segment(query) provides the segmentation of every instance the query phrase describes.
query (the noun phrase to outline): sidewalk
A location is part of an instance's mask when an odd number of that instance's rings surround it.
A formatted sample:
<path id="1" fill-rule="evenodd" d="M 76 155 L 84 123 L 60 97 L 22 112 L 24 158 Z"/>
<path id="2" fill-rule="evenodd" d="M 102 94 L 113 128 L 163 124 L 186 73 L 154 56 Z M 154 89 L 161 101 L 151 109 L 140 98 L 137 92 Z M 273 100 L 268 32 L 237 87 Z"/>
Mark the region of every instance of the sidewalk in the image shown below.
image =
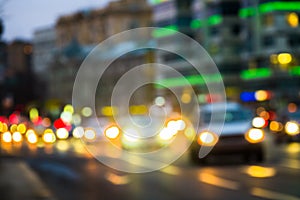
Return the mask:
<path id="1" fill-rule="evenodd" d="M 34 171 L 33 172 L 26 163 L 19 160 L 4 158 L 0 158 L 0 199 L 3 200 L 54 200 L 50 192 L 43 183 L 41 179 L 37 175 Z"/>

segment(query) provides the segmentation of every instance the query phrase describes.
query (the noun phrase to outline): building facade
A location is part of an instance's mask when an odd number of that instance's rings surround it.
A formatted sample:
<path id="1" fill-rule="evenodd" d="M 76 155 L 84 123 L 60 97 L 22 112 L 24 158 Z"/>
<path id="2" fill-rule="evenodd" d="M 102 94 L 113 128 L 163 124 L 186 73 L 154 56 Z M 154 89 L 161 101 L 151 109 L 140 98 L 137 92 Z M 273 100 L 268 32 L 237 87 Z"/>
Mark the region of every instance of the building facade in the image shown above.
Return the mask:
<path id="1" fill-rule="evenodd" d="M 229 99 L 260 104 L 264 103 L 277 105 L 281 104 L 282 99 L 295 100 L 299 99 L 299 43 L 299 20 L 300 2 L 293 0 L 289 1 L 267 0 L 214 0 L 208 1 L 198 0 L 194 0 L 188 4 L 191 4 L 190 13 L 192 13 L 192 19 L 189 24 L 190 28 L 187 34 L 197 40 L 207 51 L 213 59 L 222 75 L 223 80 L 226 87 L 226 94 Z M 154 21 L 156 25 L 175 30 L 180 30 L 180 24 L 177 23 L 180 10 L 177 6 L 177 1 L 173 0 L 167 1 L 153 1 L 154 15 Z M 188 78 L 193 72 L 187 67 L 183 63 L 177 62 L 179 71 Z M 269 94 L 267 99 L 263 99 L 258 100 L 253 96 L 256 92 L 264 90 Z M 155 35 L 160 36 L 157 40 L 167 41 L 170 34 L 166 31 Z M 186 20 L 183 30 L 187 30 L 188 24 L 188 18 L 183 17 L 182 21 Z M 200 88 L 200 95 L 205 95 L 205 91 L 201 89 L 200 83 L 196 88 Z M 168 74 L 161 77 L 168 82 Z M 245 93 L 254 97 L 249 98 L 245 98 Z M 205 103 L 206 99 L 202 97 L 198 99 Z M 158 56 L 158 59 L 164 60 L 164 56 Z M 172 65 L 173 62 L 167 62 Z"/>
<path id="2" fill-rule="evenodd" d="M 60 49 L 66 46 L 75 38 L 81 45 L 97 44 L 111 36 L 117 33 L 128 30 L 134 28 L 142 27 L 151 26 L 151 7 L 148 5 L 146 0 L 122 0 L 112 2 L 106 7 L 102 9 L 94 10 L 89 10 L 81 11 L 77 13 L 67 16 L 62 16 L 58 21 L 56 25 L 57 41 L 57 45 Z"/>
<path id="3" fill-rule="evenodd" d="M 122 0 L 111 2 L 107 7 L 100 9 L 83 11 L 67 16 L 63 16 L 59 18 L 55 26 L 56 36 L 56 49 L 51 63 L 50 64 L 50 78 L 48 83 L 49 99 L 58 99 L 64 103 L 70 103 L 72 100 L 72 94 L 74 81 L 78 70 L 85 57 L 87 56 L 96 45 L 113 35 L 133 28 L 146 27 L 151 25 L 152 15 L 151 9 L 146 0 Z M 114 70 L 110 70 L 109 73 L 104 81 L 105 84 L 110 80 L 115 80 L 120 78 L 120 70 L 122 72 L 129 67 L 133 67 L 134 59 L 138 64 L 144 57 L 142 56 L 128 56 L 115 64 Z M 117 37 L 115 40 L 116 45 L 124 46 Z M 105 91 L 102 91 L 101 98 L 109 97 Z M 108 92 L 111 86 L 106 85 L 105 87 Z M 104 99 L 99 105 L 106 104 Z M 111 50 L 107 50 L 113 54 L 115 53 Z M 105 58 L 101 59 L 104 63 Z M 102 65 L 98 65 L 94 67 L 99 67 Z M 86 88 L 88 92 L 90 88 Z M 144 33 L 148 35 L 151 33 Z"/>
<path id="4" fill-rule="evenodd" d="M 268 90 L 272 93 L 273 99 L 278 104 L 286 104 L 286 101 L 299 101 L 300 67 L 299 69 L 300 49 L 300 42 L 299 38 L 300 34 L 299 18 L 300 12 L 300 1 L 294 1 L 258 0 L 254 1 L 242 1 L 243 6 L 240 11 L 240 18 L 242 18 L 244 24 L 248 24 L 247 41 L 245 51 L 245 60 L 248 64 L 241 74 L 241 77 L 244 81 L 244 87 L 246 91 L 264 90 Z"/>

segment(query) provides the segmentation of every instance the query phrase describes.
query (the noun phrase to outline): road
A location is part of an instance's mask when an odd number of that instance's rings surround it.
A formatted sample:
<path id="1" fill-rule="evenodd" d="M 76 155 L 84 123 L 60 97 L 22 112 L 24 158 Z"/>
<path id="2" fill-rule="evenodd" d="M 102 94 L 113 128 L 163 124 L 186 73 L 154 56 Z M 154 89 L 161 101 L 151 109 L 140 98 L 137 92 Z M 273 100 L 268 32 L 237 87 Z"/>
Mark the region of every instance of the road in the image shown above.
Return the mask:
<path id="1" fill-rule="evenodd" d="M 276 146 L 270 141 L 266 142 L 267 156 L 267 160 L 262 164 L 245 164 L 236 157 L 220 157 L 212 159 L 209 163 L 203 166 L 192 165 L 189 161 L 187 153 L 170 166 L 158 171 L 140 174 L 133 174 L 117 171 L 102 164 L 92 157 L 82 148 L 75 147 L 73 142 L 62 141 L 64 142 L 49 149 L 45 147 L 25 150 L 21 148 L 19 156 L 27 162 L 31 167 L 37 173 L 56 199 L 61 200 L 79 200 L 86 199 L 90 200 L 123 199 L 154 200 L 154 199 L 163 200 L 202 199 L 206 200 L 215 199 L 232 199 L 255 200 L 261 199 L 284 200 L 300 200 L 299 180 L 300 180 L 300 143 L 293 143 Z"/>

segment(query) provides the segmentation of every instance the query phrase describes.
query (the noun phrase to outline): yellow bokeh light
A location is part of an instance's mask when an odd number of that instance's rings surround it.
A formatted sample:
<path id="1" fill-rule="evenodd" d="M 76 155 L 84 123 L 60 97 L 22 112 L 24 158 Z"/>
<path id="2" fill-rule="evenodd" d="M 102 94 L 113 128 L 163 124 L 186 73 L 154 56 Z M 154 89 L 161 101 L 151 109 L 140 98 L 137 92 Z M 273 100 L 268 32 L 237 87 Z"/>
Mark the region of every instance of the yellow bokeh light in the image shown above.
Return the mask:
<path id="1" fill-rule="evenodd" d="M 17 131 L 21 133 L 22 134 L 24 134 L 26 132 L 26 128 L 27 129 L 25 124 L 19 124 L 17 127 Z"/>
<path id="2" fill-rule="evenodd" d="M 81 112 L 84 117 L 90 117 L 91 116 L 93 112 L 91 108 L 89 107 L 84 107 Z"/>
<path id="3" fill-rule="evenodd" d="M 294 135 L 296 135 L 300 133 L 300 131 L 299 124 L 295 121 L 290 121 L 286 123 L 285 128 L 286 133 L 293 136 Z"/>
<path id="4" fill-rule="evenodd" d="M 4 132 L 8 131 L 8 127 L 6 123 L 3 123 L 2 126 L 2 132 Z"/>
<path id="5" fill-rule="evenodd" d="M 33 132 L 26 132 L 28 133 L 27 137 L 27 141 L 32 144 L 33 144 L 37 143 L 38 139 L 35 133 Z"/>
<path id="6" fill-rule="evenodd" d="M 186 104 L 190 103 L 191 101 L 191 95 L 188 93 L 184 93 L 181 97 L 181 101 Z"/>
<path id="7" fill-rule="evenodd" d="M 74 113 L 74 109 L 72 105 L 68 104 L 66 106 L 65 104 L 64 111 L 64 112 L 68 112 L 72 114 Z"/>
<path id="8" fill-rule="evenodd" d="M 12 124 L 10 127 L 10 132 L 12 132 L 12 133 L 17 131 L 17 127 L 19 127 L 15 124 Z"/>
<path id="9" fill-rule="evenodd" d="M 246 168 L 245 173 L 247 173 L 249 176 L 257 178 L 265 178 L 272 177 L 276 175 L 276 170 L 274 168 L 268 167 L 254 166 L 250 166 Z"/>
<path id="10" fill-rule="evenodd" d="M 105 116 L 112 116 L 116 115 L 118 111 L 116 107 L 106 106 L 101 109 L 101 113 Z"/>
<path id="11" fill-rule="evenodd" d="M 255 97 L 257 101 L 264 101 L 268 99 L 268 92 L 264 90 L 259 90 L 255 92 Z"/>
<path id="12" fill-rule="evenodd" d="M 280 53 L 277 57 L 279 63 L 283 65 L 289 64 L 292 60 L 292 55 L 288 53 Z"/>
<path id="13" fill-rule="evenodd" d="M 200 134 L 198 137 L 197 141 L 199 145 L 207 146 L 211 146 L 215 145 L 218 141 L 218 137 L 217 135 L 213 133 L 208 131 L 205 131 L 201 133 Z"/>
<path id="14" fill-rule="evenodd" d="M 119 128 L 115 126 L 110 126 L 112 127 L 107 128 L 104 133 L 105 133 L 105 136 L 110 139 L 114 139 L 118 137 L 120 133 L 120 132 Z"/>
<path id="15" fill-rule="evenodd" d="M 32 108 L 31 110 L 30 108 L 29 115 L 31 121 L 36 121 L 34 120 L 38 119 L 39 115 L 39 113 L 37 109 L 36 108 Z"/>
<path id="16" fill-rule="evenodd" d="M 299 18 L 297 14 L 293 12 L 291 13 L 289 13 L 286 18 L 289 25 L 294 28 L 298 26 L 299 24 Z"/>
<path id="17" fill-rule="evenodd" d="M 263 130 L 255 128 L 251 128 L 247 133 L 245 136 L 246 140 L 251 143 L 255 143 L 262 142 L 264 139 L 264 134 Z"/>
<path id="18" fill-rule="evenodd" d="M 283 126 L 282 123 L 276 121 L 272 121 L 270 124 L 270 130 L 276 132 L 282 131 L 283 130 Z"/>
<path id="19" fill-rule="evenodd" d="M 56 141 L 56 137 L 54 133 L 52 132 L 45 132 L 43 136 L 43 141 L 46 143 L 54 143 Z"/>
<path id="20" fill-rule="evenodd" d="M 252 121 L 252 125 L 257 128 L 261 128 L 264 127 L 265 123 L 265 120 L 261 117 L 255 117 Z"/>

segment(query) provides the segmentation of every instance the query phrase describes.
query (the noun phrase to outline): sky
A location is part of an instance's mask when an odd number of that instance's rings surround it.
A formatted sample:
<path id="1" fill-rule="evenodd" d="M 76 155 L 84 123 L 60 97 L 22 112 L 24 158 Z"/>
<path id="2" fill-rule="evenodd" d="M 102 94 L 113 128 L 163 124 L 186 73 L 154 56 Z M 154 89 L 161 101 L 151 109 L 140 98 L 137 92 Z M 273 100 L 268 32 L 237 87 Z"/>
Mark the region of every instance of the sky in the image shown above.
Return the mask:
<path id="1" fill-rule="evenodd" d="M 43 28 L 54 26 L 57 19 L 60 16 L 72 13 L 81 10 L 91 8 L 100 8 L 106 5 L 110 0 L 45 0 L 0 0 L 0 16 L 2 19 L 4 26 L 4 32 L 1 38 L 6 41 L 11 41 L 15 39 L 20 39 L 31 40 L 33 36 L 34 31 Z"/>

